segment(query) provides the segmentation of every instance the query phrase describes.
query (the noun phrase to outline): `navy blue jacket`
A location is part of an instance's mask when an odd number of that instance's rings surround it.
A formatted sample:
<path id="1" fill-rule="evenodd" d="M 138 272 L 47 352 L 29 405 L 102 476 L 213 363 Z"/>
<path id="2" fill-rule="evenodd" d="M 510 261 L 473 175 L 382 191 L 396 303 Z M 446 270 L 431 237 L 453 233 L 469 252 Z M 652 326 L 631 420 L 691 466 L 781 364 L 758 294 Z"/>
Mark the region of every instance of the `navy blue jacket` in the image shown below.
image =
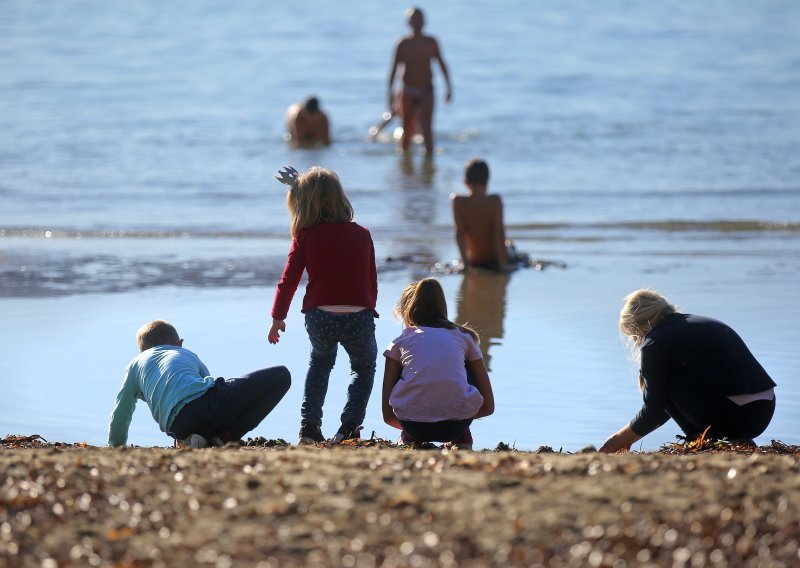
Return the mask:
<path id="1" fill-rule="evenodd" d="M 755 358 L 735 331 L 720 321 L 696 315 L 675 313 L 667 316 L 646 335 L 641 346 L 641 373 L 644 380 L 643 407 L 629 425 L 637 435 L 644 436 L 662 425 L 670 418 L 666 411 L 667 404 L 686 399 L 687 394 L 712 398 L 723 398 L 731 395 L 754 394 L 773 388 L 776 384 Z"/>

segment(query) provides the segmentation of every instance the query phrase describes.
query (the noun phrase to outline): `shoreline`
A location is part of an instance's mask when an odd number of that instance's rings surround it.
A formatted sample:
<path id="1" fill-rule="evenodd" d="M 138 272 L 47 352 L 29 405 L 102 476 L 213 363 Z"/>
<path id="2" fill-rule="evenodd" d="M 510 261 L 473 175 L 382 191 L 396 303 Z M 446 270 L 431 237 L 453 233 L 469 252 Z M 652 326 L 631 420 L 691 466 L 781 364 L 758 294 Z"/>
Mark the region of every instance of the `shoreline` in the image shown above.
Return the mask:
<path id="1" fill-rule="evenodd" d="M 287 320 L 288 331 L 277 348 L 266 343 L 264 313 L 272 293 L 266 287 L 232 293 L 228 290 L 143 290 L 133 293 L 2 302 L 7 321 L 5 342 L 13 347 L 4 361 L 7 376 L 26 379 L 11 380 L 0 408 L 0 433 L 38 433 L 50 440 L 84 441 L 99 446 L 107 441 L 108 419 L 124 367 L 137 352 L 133 333 L 145 320 L 161 317 L 173 322 L 187 339 L 185 346 L 197 353 L 215 376 L 233 377 L 270 365 L 287 365 L 294 383 L 286 397 L 251 435 L 297 441 L 303 380 L 307 372 L 308 340 L 300 310 L 292 310 Z M 493 448 L 499 440 L 529 451 L 544 445 L 575 451 L 589 444 L 599 445 L 641 406 L 641 394 L 635 384 L 635 372 L 620 343 L 616 327 L 619 299 L 630 290 L 626 268 L 592 275 L 577 264 L 568 270 L 524 271 L 516 275 L 488 301 L 484 295 L 472 295 L 466 278 L 442 277 L 452 316 L 483 330 L 498 411 L 474 426 L 475 448 Z M 797 445 L 796 384 L 790 380 L 798 368 L 789 328 L 776 325 L 763 315 L 772 311 L 774 299 L 793 293 L 788 278 L 773 278 L 768 285 L 746 285 L 734 278 L 716 282 L 694 293 L 683 269 L 659 286 L 686 307 L 702 306 L 705 313 L 731 323 L 779 385 L 779 401 L 773 421 L 757 442 L 763 444 L 774 438 Z M 376 337 L 381 348 L 401 332 L 400 323 L 391 316 L 392 303 L 406 283 L 406 273 L 399 272 L 382 279 Z M 332 372 L 325 407 L 324 434 L 332 435 L 345 398 L 350 369 L 342 351 Z M 129 432 L 129 441 L 140 446 L 166 446 L 171 442 L 157 427 L 145 405 L 138 403 Z M 364 422 L 367 431 L 375 430 L 381 437 L 392 438 L 398 434 L 383 423 L 376 386 Z M 681 431 L 671 422 L 645 438 L 635 449 L 654 451 Z M 62 380 L 64 356 L 69 355 L 69 376 L 81 377 L 83 387 L 77 393 L 71 380 Z M 224 323 L 206 315 L 210 313 L 226 314 Z M 100 330 L 103 336 L 86 342 Z M 42 330 L 47 330 L 45 345 L 42 341 Z M 654 282 L 634 280 L 646 286 Z"/>
<path id="2" fill-rule="evenodd" d="M 39 566 L 85 565 L 347 566 L 628 565 L 726 565 L 733 564 L 796 565 L 800 558 L 800 450 L 795 446 L 784 446 L 788 453 L 720 451 L 686 455 L 641 452 L 610 456 L 593 453 L 566 454 L 511 451 L 452 452 L 399 449 L 377 445 L 355 448 L 343 445 L 332 448 L 252 447 L 194 450 L 158 448 L 115 449 L 75 446 L 8 449 L 4 444 L 0 460 L 0 565 Z"/>

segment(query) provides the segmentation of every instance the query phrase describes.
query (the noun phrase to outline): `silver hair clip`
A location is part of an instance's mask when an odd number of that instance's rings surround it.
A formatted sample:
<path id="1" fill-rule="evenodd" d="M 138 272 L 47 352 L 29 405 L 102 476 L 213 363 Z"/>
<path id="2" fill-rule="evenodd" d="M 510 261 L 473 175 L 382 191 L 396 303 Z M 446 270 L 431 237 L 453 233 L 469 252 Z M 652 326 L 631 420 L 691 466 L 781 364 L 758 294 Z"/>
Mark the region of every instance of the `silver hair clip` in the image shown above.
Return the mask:
<path id="1" fill-rule="evenodd" d="M 296 187 L 298 174 L 297 170 L 291 166 L 285 166 L 278 171 L 279 175 L 275 178 L 280 182 L 290 186 L 290 190 Z"/>

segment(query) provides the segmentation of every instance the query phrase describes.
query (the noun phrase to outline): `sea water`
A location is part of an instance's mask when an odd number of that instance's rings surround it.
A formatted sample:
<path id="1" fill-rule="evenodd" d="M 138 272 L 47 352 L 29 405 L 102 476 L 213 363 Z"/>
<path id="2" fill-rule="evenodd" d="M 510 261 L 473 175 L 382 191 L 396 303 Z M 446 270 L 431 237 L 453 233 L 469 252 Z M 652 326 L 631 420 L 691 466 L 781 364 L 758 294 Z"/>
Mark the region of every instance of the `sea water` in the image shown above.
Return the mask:
<path id="1" fill-rule="evenodd" d="M 391 309 L 403 285 L 456 257 L 448 195 L 462 190 L 463 162 L 481 156 L 491 167 L 490 189 L 504 198 L 507 232 L 521 250 L 558 264 L 540 271 L 527 268 L 508 277 L 441 275 L 452 315 L 480 330 L 497 398 L 497 413 L 472 429 L 481 448 L 503 441 L 528 449 L 543 444 L 573 450 L 601 440 L 632 417 L 642 400 L 635 385 L 636 363 L 628 358 L 615 326 L 622 296 L 641 286 L 656 287 L 686 311 L 721 318 L 737 330 L 779 385 L 776 418 L 759 441 L 800 442 L 800 375 L 794 327 L 800 316 L 800 59 L 797 55 L 800 9 L 796 2 L 585 2 L 438 2 L 424 5 L 428 33 L 437 36 L 453 82 L 453 102 L 445 106 L 442 76 L 436 67 L 435 156 L 426 160 L 418 147 L 402 157 L 388 133 L 372 144 L 366 134 L 386 109 L 388 68 L 396 39 L 407 31 L 401 7 L 382 3 L 145 1 L 120 5 L 96 1 L 31 3 L 10 0 L 0 10 L 0 382 L 0 433 L 37 433 L 56 440 L 104 443 L 108 417 L 127 361 L 136 354 L 134 331 L 148 319 L 168 318 L 216 375 L 232 376 L 267 364 L 287 364 L 295 381 L 288 396 L 254 434 L 295 439 L 308 350 L 297 294 L 280 346 L 265 344 L 271 301 L 289 244 L 284 188 L 273 179 L 279 167 L 323 165 L 338 172 L 361 222 L 374 234 L 380 275 L 378 342 L 381 348 L 401 331 Z M 333 146 L 295 151 L 284 140 L 283 116 L 289 104 L 314 94 L 331 118 Z M 344 351 L 332 377 L 325 413 L 326 434 L 335 431 L 349 375 Z M 132 444 L 167 444 L 141 402 L 130 433 Z M 395 435 L 380 419 L 381 358 L 365 427 L 385 437 Z M 669 423 L 643 440 L 645 450 L 674 439 L 678 427 Z"/>

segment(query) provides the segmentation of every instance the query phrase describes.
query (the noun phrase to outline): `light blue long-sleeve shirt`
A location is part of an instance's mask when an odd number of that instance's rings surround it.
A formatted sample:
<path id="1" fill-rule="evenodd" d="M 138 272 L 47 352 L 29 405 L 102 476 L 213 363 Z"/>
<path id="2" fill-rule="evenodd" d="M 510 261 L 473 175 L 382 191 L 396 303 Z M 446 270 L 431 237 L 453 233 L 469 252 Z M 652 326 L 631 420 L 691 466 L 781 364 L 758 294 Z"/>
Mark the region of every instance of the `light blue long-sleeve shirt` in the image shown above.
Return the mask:
<path id="1" fill-rule="evenodd" d="M 172 345 L 160 345 L 144 351 L 131 361 L 126 369 L 123 383 L 116 400 L 116 404 L 110 418 L 109 446 L 121 446 L 127 443 L 129 426 L 138 399 L 146 401 L 154 418 L 162 431 L 167 432 L 174 417 L 174 412 L 187 403 L 201 396 L 214 385 L 214 380 L 206 367 L 196 354 L 184 348 Z"/>

